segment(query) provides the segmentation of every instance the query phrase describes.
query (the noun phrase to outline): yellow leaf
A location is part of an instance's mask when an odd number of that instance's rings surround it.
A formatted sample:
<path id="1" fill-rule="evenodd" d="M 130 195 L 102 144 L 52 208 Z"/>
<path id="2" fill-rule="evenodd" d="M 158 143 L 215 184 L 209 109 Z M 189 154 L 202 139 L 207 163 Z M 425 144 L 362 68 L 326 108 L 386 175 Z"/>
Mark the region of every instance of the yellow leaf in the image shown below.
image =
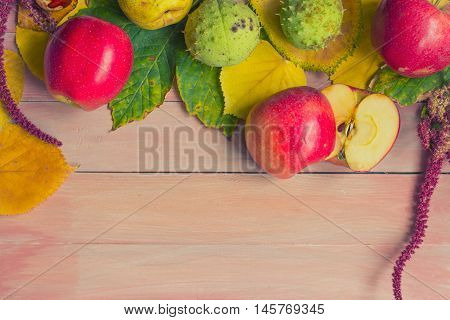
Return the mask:
<path id="1" fill-rule="evenodd" d="M 266 41 L 262 41 L 247 59 L 243 62 L 237 65 L 222 68 L 221 74 L 220 78 L 225 101 L 225 114 L 231 114 L 244 120 L 253 106 L 265 100 L 276 93 L 289 88 L 306 85 L 306 78 L 303 70 L 297 67 L 291 62 L 285 59 Z"/>
<path id="2" fill-rule="evenodd" d="M 19 22 L 16 28 L 16 43 L 20 53 L 25 63 L 33 75 L 42 80 L 44 80 L 44 57 L 47 44 L 49 40 L 49 34 L 42 31 L 37 31 L 29 27 L 21 27 Z M 76 3 L 76 8 L 71 7 L 71 11 L 60 18 L 59 25 L 63 24 L 65 22 L 71 17 L 75 15 L 80 10 L 87 7 L 86 0 L 81 0 Z"/>
<path id="3" fill-rule="evenodd" d="M 281 0 L 251 0 L 251 3 L 259 17 L 261 22 L 271 41 L 278 50 L 289 59 L 304 69 L 318 71 L 323 71 L 331 75 L 343 60 L 344 61 L 353 51 L 359 39 L 362 24 L 361 9 L 361 0 L 341 0 L 345 11 L 341 28 L 342 33 L 327 44 L 326 48 L 319 50 L 305 50 L 299 49 L 292 45 L 285 36 L 281 27 L 279 15 Z"/>
<path id="4" fill-rule="evenodd" d="M 36 31 L 19 27 L 16 27 L 16 43 L 18 47 L 20 53 L 24 61 L 29 69 L 32 73 L 34 75 L 41 80 L 44 80 L 44 58 L 46 46 L 49 39 L 49 35 L 45 32 L 41 31 Z"/>
<path id="5" fill-rule="evenodd" d="M 70 18 L 77 14 L 79 11 L 88 7 L 86 1 L 87 0 L 78 0 L 78 2 L 75 8 L 62 18 L 61 21 L 59 21 L 58 25 L 62 25 L 64 23 Z"/>
<path id="6" fill-rule="evenodd" d="M 17 103 L 19 103 L 21 99 L 23 94 L 24 84 L 24 74 L 25 68 L 23 62 L 20 58 L 17 53 L 9 50 L 4 50 L 4 63 L 7 81 L 8 89 L 9 87 L 13 100 Z"/>
<path id="7" fill-rule="evenodd" d="M 10 122 L 9 118 L 2 105 L 0 105 L 0 215 L 13 215 L 27 212 L 54 193 L 73 170 L 66 162 L 59 148 L 44 142 L 29 134 L 19 126 Z M 19 102 L 23 89 L 23 77 L 24 66 L 19 56 L 11 51 L 5 51 L 5 67 L 8 85 L 15 101 Z"/>
<path id="8" fill-rule="evenodd" d="M 9 50 L 4 50 L 4 62 L 5 70 L 7 81 L 8 89 L 9 87 L 13 100 L 17 103 L 19 103 L 21 99 L 23 94 L 24 82 L 24 70 L 25 68 L 22 60 L 16 53 Z M 9 122 L 9 117 L 3 107 L 0 107 L 0 131 L 3 126 Z"/>
<path id="9" fill-rule="evenodd" d="M 363 32 L 359 46 L 350 58 L 345 61 L 330 78 L 335 83 L 339 83 L 348 85 L 362 89 L 366 89 L 370 81 L 383 62 L 383 60 L 376 50 L 373 47 L 371 41 L 371 28 L 373 17 L 380 2 L 380 0 L 362 0 L 363 16 L 364 21 L 363 26 Z"/>
<path id="10" fill-rule="evenodd" d="M 57 190 L 67 177 L 73 170 L 66 162 L 59 148 L 44 142 L 29 134 L 20 127 L 16 125 L 6 125 L 0 132 L 0 215 L 10 215 L 26 213 L 45 200 Z"/>

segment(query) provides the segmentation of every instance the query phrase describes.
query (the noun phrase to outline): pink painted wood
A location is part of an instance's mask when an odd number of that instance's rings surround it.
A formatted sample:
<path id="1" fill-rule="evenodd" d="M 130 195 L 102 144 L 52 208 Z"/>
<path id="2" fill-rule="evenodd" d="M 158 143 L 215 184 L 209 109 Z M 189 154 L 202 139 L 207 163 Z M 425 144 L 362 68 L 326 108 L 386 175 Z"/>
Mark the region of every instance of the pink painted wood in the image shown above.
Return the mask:
<path id="1" fill-rule="evenodd" d="M 404 243 L 413 217 L 414 195 L 423 165 L 423 155 L 416 136 L 418 106 L 401 109 L 402 126 L 399 138 L 392 152 L 375 169 L 373 174 L 353 174 L 344 168 L 325 163 L 316 165 L 289 181 L 278 181 L 260 174 L 246 153 L 239 134 L 230 141 L 214 130 L 207 129 L 187 114 L 175 90 L 168 94 L 165 104 L 142 121 L 111 132 L 111 120 L 107 108 L 88 113 L 57 102 L 46 92 L 44 84 L 28 73 L 22 108 L 31 120 L 64 142 L 63 151 L 70 163 L 79 165 L 78 169 L 55 195 L 27 215 L 0 218 L 0 298 L 9 299 L 367 299 L 391 299 L 390 278 L 393 261 Z M 430 225 L 424 246 L 407 266 L 404 283 L 405 298 L 444 299 L 450 297 L 450 222 L 448 215 L 450 176 L 444 174 L 433 200 Z M 153 130 L 152 140 L 165 155 L 155 167 L 155 160 L 139 143 L 139 130 Z M 181 144 L 194 153 L 190 158 L 174 151 L 177 130 L 192 135 Z M 10 20 L 6 42 L 7 47 L 14 50 L 14 19 Z M 204 141 L 210 150 L 200 147 L 199 141 Z"/>

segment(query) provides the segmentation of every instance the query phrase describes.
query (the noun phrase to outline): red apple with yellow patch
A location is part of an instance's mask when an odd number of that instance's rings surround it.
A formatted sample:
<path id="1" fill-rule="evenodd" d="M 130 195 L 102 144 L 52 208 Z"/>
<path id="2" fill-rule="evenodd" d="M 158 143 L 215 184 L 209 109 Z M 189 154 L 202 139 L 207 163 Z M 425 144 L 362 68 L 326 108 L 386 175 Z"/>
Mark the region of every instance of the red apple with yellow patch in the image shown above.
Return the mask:
<path id="1" fill-rule="evenodd" d="M 109 102 L 117 96 L 129 78 L 133 63 L 133 47 L 127 34 L 120 28 L 113 24 L 94 17 L 83 16 L 71 19 L 62 25 L 52 36 L 46 49 L 44 64 L 45 70 L 45 79 L 48 90 L 57 100 L 78 105 L 85 110 L 93 110 Z"/>
<path id="2" fill-rule="evenodd" d="M 299 87 L 286 90 L 276 94 L 267 100 L 255 106 L 248 116 L 246 126 L 246 144 L 251 155 L 261 168 L 273 176 L 284 179 L 292 177 L 310 164 L 323 160 L 333 151 L 336 135 L 334 115 L 329 102 L 321 92 L 311 87 Z"/>
<path id="3" fill-rule="evenodd" d="M 391 99 L 384 95 L 380 94 L 371 94 L 368 92 L 341 84 L 336 84 L 323 89 L 322 92 L 327 98 L 330 103 L 333 110 L 336 122 L 336 142 L 333 152 L 328 156 L 328 160 L 336 164 L 347 165 L 351 170 L 364 172 L 368 171 L 377 165 L 389 152 L 395 143 L 400 127 L 400 119 L 397 107 Z"/>
<path id="4" fill-rule="evenodd" d="M 372 33 L 372 40 L 374 47 L 378 49 L 387 64 L 396 72 L 407 77 L 415 78 L 428 76 L 442 70 L 450 64 L 450 4 L 440 8 L 427 0 L 383 0 L 380 4 L 373 20 Z"/>

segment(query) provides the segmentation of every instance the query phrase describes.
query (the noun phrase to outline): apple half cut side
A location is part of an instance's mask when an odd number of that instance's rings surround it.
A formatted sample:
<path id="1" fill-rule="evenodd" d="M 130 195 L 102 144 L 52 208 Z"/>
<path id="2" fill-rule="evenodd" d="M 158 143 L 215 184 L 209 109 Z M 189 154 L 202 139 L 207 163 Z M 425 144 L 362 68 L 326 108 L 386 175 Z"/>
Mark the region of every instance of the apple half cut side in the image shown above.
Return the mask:
<path id="1" fill-rule="evenodd" d="M 397 107 L 391 99 L 384 95 L 380 94 L 371 94 L 365 91 L 340 84 L 334 84 L 321 91 L 328 99 L 332 107 L 336 121 L 336 141 L 334 150 L 326 159 L 333 163 L 347 165 L 351 170 L 362 172 L 369 171 L 379 163 L 389 152 L 393 146 L 399 133 L 400 125 L 400 119 Z"/>
<path id="2" fill-rule="evenodd" d="M 336 142 L 332 153 L 328 156 L 326 160 L 332 159 L 338 156 L 342 149 L 346 139 L 346 137 L 343 133 L 348 121 L 352 118 L 356 107 L 358 103 L 357 96 L 354 90 L 349 86 L 340 84 L 336 84 L 325 88 L 321 91 L 327 98 L 332 108 L 335 117 L 336 127 Z"/>

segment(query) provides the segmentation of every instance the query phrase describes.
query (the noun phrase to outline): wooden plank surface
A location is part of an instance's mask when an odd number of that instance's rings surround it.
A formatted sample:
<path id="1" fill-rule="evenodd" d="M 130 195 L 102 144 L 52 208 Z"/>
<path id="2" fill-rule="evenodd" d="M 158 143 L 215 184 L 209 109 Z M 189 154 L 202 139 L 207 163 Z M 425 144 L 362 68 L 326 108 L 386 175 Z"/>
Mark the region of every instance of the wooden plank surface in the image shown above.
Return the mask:
<path id="1" fill-rule="evenodd" d="M 398 253 L 410 224 L 412 195 L 416 180 L 414 175 L 303 175 L 282 183 L 260 175 L 216 175 L 210 174 L 176 175 L 104 174 L 75 174 L 52 198 L 28 215 L 2 218 L 0 242 L 3 258 L 0 263 L 0 296 L 11 298 L 245 298 L 315 299 L 326 298 L 389 298 L 392 261 Z M 405 289 L 409 298 L 449 298 L 450 284 L 448 275 L 450 241 L 448 212 L 444 206 L 449 190 L 450 175 L 443 175 L 432 205 L 432 216 L 425 245 L 409 266 Z M 49 271 L 33 280 L 38 275 L 51 267 Z"/>
<path id="2" fill-rule="evenodd" d="M 230 141 L 214 129 L 206 129 L 194 118 L 187 114 L 175 89 L 169 93 L 163 106 L 141 121 L 112 132 L 110 114 L 106 108 L 87 113 L 57 102 L 46 92 L 44 84 L 27 72 L 22 108 L 26 115 L 41 128 L 63 140 L 63 153 L 70 163 L 79 165 L 78 169 L 54 196 L 28 214 L 0 219 L 0 299 L 198 299 L 391 299 L 390 276 L 393 262 L 407 237 L 413 218 L 414 197 L 425 157 L 416 137 L 418 106 L 401 109 L 401 133 L 394 148 L 372 174 L 354 174 L 344 168 L 325 163 L 312 166 L 291 180 L 279 181 L 261 174 L 246 152 L 242 137 L 238 132 Z M 408 265 L 404 282 L 405 298 L 446 299 L 450 297 L 450 222 L 448 215 L 450 176 L 444 173 L 432 203 L 428 235 L 423 247 Z M 10 19 L 5 47 L 15 50 L 14 20 Z M 320 86 L 325 84 L 324 78 L 309 73 L 310 84 Z M 150 146 L 157 146 L 155 153 L 149 150 Z"/>
<path id="3" fill-rule="evenodd" d="M 387 299 L 391 297 L 390 279 L 391 267 L 387 261 L 371 249 L 361 246 L 283 246 L 263 245 L 259 246 L 201 245 L 115 245 L 93 244 L 70 256 L 50 271 L 7 298 L 16 299 L 234 299 Z M 25 245 L 17 252 L 15 247 L 9 247 L 8 253 L 17 261 L 26 252 L 35 261 L 46 261 L 50 264 L 78 248 L 74 245 L 49 246 L 45 247 Z M 404 281 L 407 298 L 440 299 L 445 298 L 436 290 L 448 290 L 448 277 L 434 283 L 435 287 L 431 288 L 415 275 L 406 274 Z M 441 276 L 447 274 L 444 266 L 433 262 L 438 257 L 446 257 L 445 249 L 425 245 L 416 259 L 428 259 L 420 266 L 439 272 Z M 28 265 L 24 267 L 16 264 L 15 277 L 8 278 L 7 285 L 22 285 L 22 280 L 42 271 L 39 267 Z"/>
<path id="4" fill-rule="evenodd" d="M 134 214 L 103 236 L 94 241 L 99 243 L 152 244 L 288 244 L 336 245 L 359 244 L 355 238 L 368 245 L 395 245 L 402 242 L 409 228 L 413 203 L 412 198 L 417 181 L 415 175 L 356 175 L 340 174 L 300 175 L 288 181 L 279 181 L 260 175 L 228 174 L 185 174 L 181 175 L 151 174 L 85 174 L 79 173 L 72 176 L 52 198 L 27 215 L 2 217 L 0 227 L 0 243 L 42 242 L 54 244 L 81 243 L 88 241 L 117 221 L 139 210 L 139 214 Z M 442 175 L 433 203 L 429 234 L 427 244 L 450 245 L 450 221 L 445 203 L 450 190 L 450 175 Z"/>

